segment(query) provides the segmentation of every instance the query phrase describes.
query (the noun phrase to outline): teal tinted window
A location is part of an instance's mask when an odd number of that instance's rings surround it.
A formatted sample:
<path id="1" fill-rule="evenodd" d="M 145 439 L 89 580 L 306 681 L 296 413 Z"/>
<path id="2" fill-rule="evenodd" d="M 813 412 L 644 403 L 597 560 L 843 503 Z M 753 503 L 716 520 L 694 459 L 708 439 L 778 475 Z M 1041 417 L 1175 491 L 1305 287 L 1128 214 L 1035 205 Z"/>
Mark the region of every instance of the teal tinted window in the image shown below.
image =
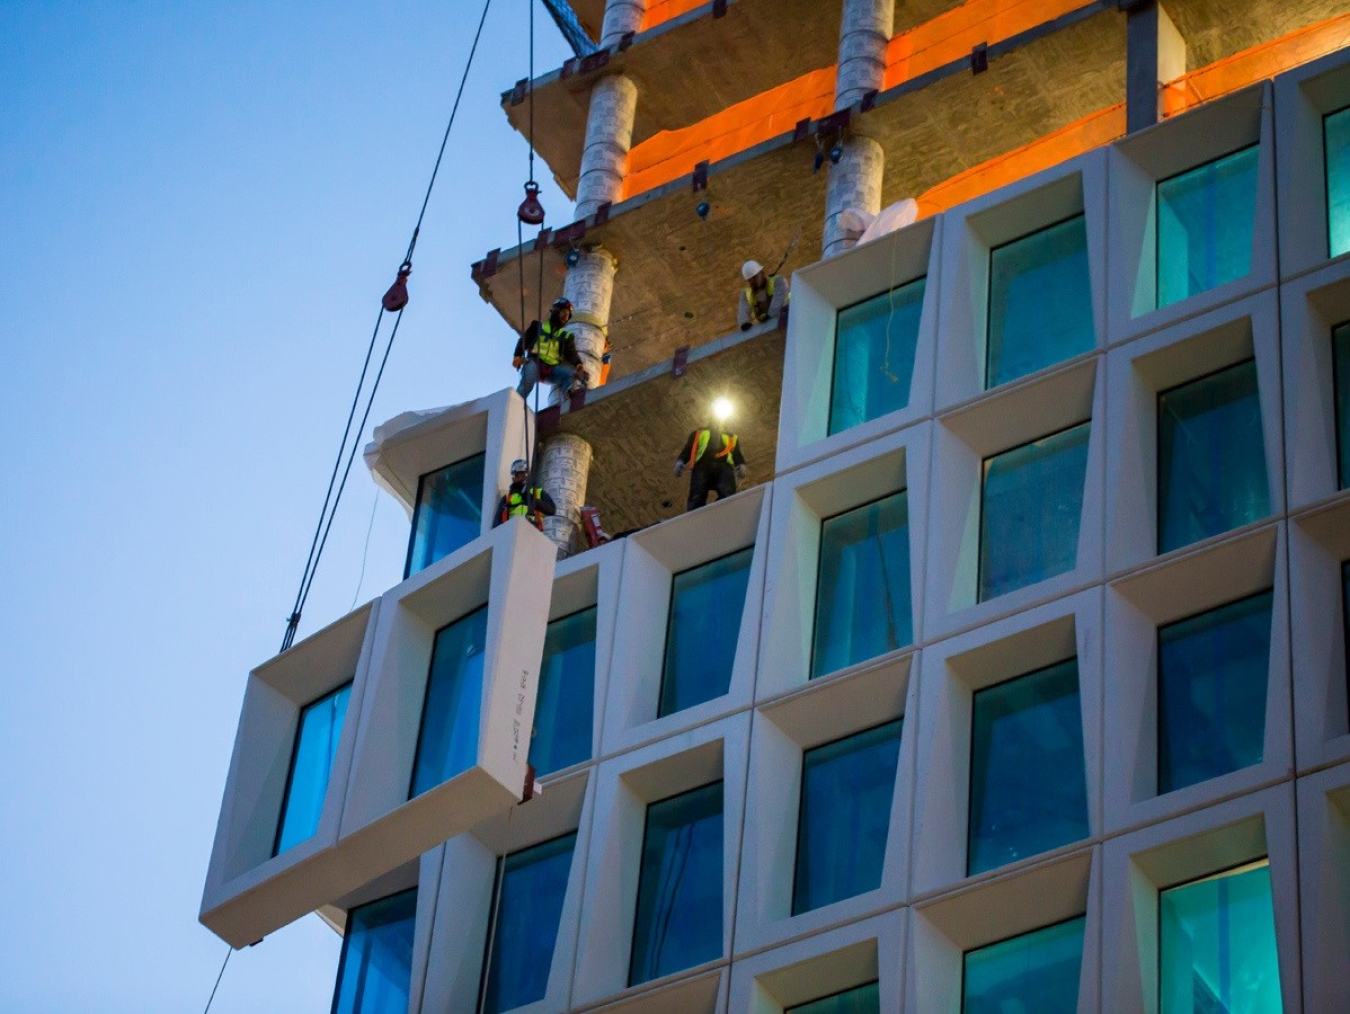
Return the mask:
<path id="1" fill-rule="evenodd" d="M 1085 922 L 1085 917 L 1079 917 L 965 953 L 962 1007 L 963 1014 L 1006 1014 L 1011 1011 L 1034 1011 L 1038 1014 L 1073 1014 L 1077 1011 Z"/>
<path id="2" fill-rule="evenodd" d="M 1339 488 L 1350 488 L 1350 323 L 1339 325 L 1333 332 L 1333 358 L 1334 388 Z"/>
<path id="3" fill-rule="evenodd" d="M 753 553 L 753 546 L 674 575 L 666 637 L 666 648 L 658 718 L 722 696 L 729 691 Z"/>
<path id="4" fill-rule="evenodd" d="M 1350 250 L 1350 107 L 1324 117 L 1327 197 L 1329 221 L 1329 255 L 1335 257 Z"/>
<path id="5" fill-rule="evenodd" d="M 1264 861 L 1162 891 L 1159 897 L 1159 1014 L 1191 1014 L 1195 1012 L 1258 1012 L 1283 1010 L 1281 994 L 1269 865 Z"/>
<path id="6" fill-rule="evenodd" d="M 1075 567 L 1091 424 L 1084 423 L 988 458 L 983 464 L 979 569 L 979 601 L 983 601 L 1071 570 Z"/>
<path id="7" fill-rule="evenodd" d="M 629 985 L 642 983 L 719 957 L 723 950 L 723 784 L 718 782 L 648 806 L 640 866 Z"/>
<path id="8" fill-rule="evenodd" d="M 990 252 L 988 325 L 985 387 L 992 388 L 1092 349 L 1095 343 L 1087 252 L 1085 215 L 1080 215 L 994 249 Z"/>
<path id="9" fill-rule="evenodd" d="M 972 875 L 1082 839 L 1089 834 L 1077 659 L 1071 659 L 976 692 L 972 704 L 971 761 L 969 804 L 967 873 Z"/>
<path id="10" fill-rule="evenodd" d="M 879 1014 L 879 983 L 873 982 L 787 1009 L 784 1014 Z"/>
<path id="11" fill-rule="evenodd" d="M 483 989 L 482 1014 L 498 1014 L 545 998 L 576 839 L 575 832 L 504 857 L 498 864 L 493 926 L 488 935 L 489 945 Z"/>
<path id="12" fill-rule="evenodd" d="M 592 753 L 597 608 L 591 608 L 548 623 L 542 659 L 529 761 L 541 777 L 588 759 Z"/>
<path id="13" fill-rule="evenodd" d="M 817 584 L 811 677 L 820 676 L 902 647 L 912 641 L 907 491 L 902 491 L 823 521 Z"/>
<path id="14" fill-rule="evenodd" d="M 483 686 L 487 609 L 485 605 L 439 631 L 434 644 L 413 771 L 410 799 L 469 769 L 476 764 L 479 726 Z"/>
<path id="15" fill-rule="evenodd" d="M 1158 525 L 1160 553 L 1179 548 L 1268 516 L 1270 504 L 1255 361 L 1250 360 L 1162 393 L 1158 398 Z"/>
<path id="16" fill-rule="evenodd" d="M 352 685 L 348 683 L 302 708 L 300 713 L 273 854 L 278 854 L 311 837 L 317 830 L 346 713 Z"/>
<path id="17" fill-rule="evenodd" d="M 1156 190 L 1157 216 L 1157 280 L 1158 304 L 1159 308 L 1246 276 L 1251 270 L 1259 148 L 1252 146 L 1158 183 Z"/>
<path id="18" fill-rule="evenodd" d="M 837 317 L 828 432 L 833 434 L 906 407 L 910 391 L 926 282 L 922 278 L 839 311 Z"/>
<path id="19" fill-rule="evenodd" d="M 422 476 L 419 481 L 417 500 L 412 526 L 405 577 L 418 572 L 452 553 L 479 536 L 481 529 L 485 455 L 481 453 Z"/>
<path id="20" fill-rule="evenodd" d="M 407 1011 L 410 998 L 411 972 L 417 892 L 415 888 L 351 910 L 345 930 L 331 1014 L 402 1014 Z"/>
<path id="21" fill-rule="evenodd" d="M 794 916 L 880 887 L 894 790 L 902 723 L 897 720 L 804 752 L 792 912 Z"/>
<path id="22" fill-rule="evenodd" d="M 1158 629 L 1158 792 L 1162 794 L 1262 762 L 1263 756 L 1273 593 L 1266 591 Z"/>

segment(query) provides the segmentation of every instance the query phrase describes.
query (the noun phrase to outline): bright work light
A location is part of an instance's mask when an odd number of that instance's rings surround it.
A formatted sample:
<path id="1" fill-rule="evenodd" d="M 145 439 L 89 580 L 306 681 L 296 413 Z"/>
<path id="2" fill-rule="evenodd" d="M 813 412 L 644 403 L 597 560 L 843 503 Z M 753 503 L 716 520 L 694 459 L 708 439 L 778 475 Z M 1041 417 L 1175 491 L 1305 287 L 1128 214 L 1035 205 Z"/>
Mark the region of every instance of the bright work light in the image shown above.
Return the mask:
<path id="1" fill-rule="evenodd" d="M 724 422 L 732 416 L 733 412 L 733 406 L 729 399 L 722 397 L 715 399 L 712 405 L 713 414 L 716 420 L 719 424 Z"/>

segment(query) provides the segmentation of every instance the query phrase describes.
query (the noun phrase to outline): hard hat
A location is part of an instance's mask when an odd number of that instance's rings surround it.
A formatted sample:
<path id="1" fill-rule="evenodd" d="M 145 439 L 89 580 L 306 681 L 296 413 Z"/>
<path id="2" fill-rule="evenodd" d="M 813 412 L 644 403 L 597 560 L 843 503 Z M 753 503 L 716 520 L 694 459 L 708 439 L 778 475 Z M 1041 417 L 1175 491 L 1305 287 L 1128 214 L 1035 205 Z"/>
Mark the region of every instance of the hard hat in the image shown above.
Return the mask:
<path id="1" fill-rule="evenodd" d="M 764 270 L 761 264 L 754 260 L 749 260 L 742 266 L 742 273 L 744 280 L 749 281 Z"/>
<path id="2" fill-rule="evenodd" d="M 528 463 L 523 459 L 517 459 L 512 462 L 510 469 L 512 474 L 528 472 Z"/>
<path id="3" fill-rule="evenodd" d="M 560 297 L 552 303 L 552 309 L 556 310 L 566 309 L 570 311 L 574 308 L 570 300 L 565 297 Z"/>

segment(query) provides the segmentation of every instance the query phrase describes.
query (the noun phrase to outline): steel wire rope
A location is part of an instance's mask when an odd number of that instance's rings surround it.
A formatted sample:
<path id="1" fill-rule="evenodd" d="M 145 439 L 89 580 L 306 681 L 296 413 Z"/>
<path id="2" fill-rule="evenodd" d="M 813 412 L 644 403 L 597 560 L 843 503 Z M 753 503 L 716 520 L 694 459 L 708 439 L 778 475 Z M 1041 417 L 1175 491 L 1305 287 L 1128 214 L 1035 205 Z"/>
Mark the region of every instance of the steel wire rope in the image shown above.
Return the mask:
<path id="1" fill-rule="evenodd" d="M 280 651 L 285 651 L 293 644 L 305 603 L 354 458 L 354 451 L 349 455 L 345 473 L 334 495 L 334 487 L 351 432 L 351 424 L 359 403 L 385 311 L 382 306 L 377 316 L 333 468 L 292 611 L 289 616 Z M 400 271 L 411 268 L 411 260 L 448 141 L 475 57 L 492 0 L 485 0 L 484 4 L 430 178 Z M 403 312 L 400 308 L 387 345 L 382 363 L 370 390 L 359 433 L 363 431 Z"/>

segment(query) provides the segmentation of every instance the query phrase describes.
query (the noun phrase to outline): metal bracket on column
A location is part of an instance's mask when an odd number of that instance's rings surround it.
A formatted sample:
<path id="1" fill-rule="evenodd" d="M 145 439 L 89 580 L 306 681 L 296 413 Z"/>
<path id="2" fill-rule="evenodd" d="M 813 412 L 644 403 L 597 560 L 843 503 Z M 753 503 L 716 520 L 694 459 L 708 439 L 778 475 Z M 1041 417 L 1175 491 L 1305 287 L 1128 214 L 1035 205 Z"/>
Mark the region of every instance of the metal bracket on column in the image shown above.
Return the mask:
<path id="1" fill-rule="evenodd" d="M 549 245 L 553 234 L 551 229 L 546 228 L 541 230 L 535 239 L 532 246 L 532 250 L 537 252 L 545 248 Z"/>
<path id="2" fill-rule="evenodd" d="M 810 133 L 811 119 L 808 117 L 797 122 L 794 128 L 793 141 L 798 142 L 808 137 Z"/>
<path id="3" fill-rule="evenodd" d="M 725 16 L 728 5 L 727 0 L 713 0 L 712 13 L 712 17 L 715 19 Z"/>
<path id="4" fill-rule="evenodd" d="M 860 103 L 860 112 L 868 112 L 874 108 L 879 93 L 878 89 L 873 89 L 864 94 Z"/>
<path id="5" fill-rule="evenodd" d="M 570 393 L 569 412 L 576 412 L 583 408 L 586 404 L 587 388 L 583 387 Z"/>
<path id="6" fill-rule="evenodd" d="M 561 67 L 559 74 L 560 79 L 565 79 L 573 75 L 576 72 L 580 57 L 573 57 L 566 60 Z"/>
<path id="7" fill-rule="evenodd" d="M 556 249 L 575 245 L 586 235 L 586 223 L 584 219 L 572 223 L 558 230 L 553 235 L 552 244 Z"/>
<path id="8" fill-rule="evenodd" d="M 560 424 L 561 406 L 554 405 L 540 411 L 535 417 L 536 433 L 540 436 L 557 430 Z"/>
<path id="9" fill-rule="evenodd" d="M 612 202 L 605 202 L 598 206 L 594 214 L 594 225 L 599 226 L 605 224 L 609 219 L 612 207 Z"/>
<path id="10" fill-rule="evenodd" d="M 633 43 L 635 35 L 634 31 L 628 31 L 621 36 L 616 47 L 617 52 L 621 53 L 627 50 Z"/>
<path id="11" fill-rule="evenodd" d="M 708 180 L 709 160 L 704 160 L 696 164 L 692 176 L 691 187 L 694 192 L 700 192 L 706 190 L 708 185 Z"/>
<path id="12" fill-rule="evenodd" d="M 1117 10 L 1128 14 L 1143 10 L 1156 4 L 1156 0 L 1117 0 Z"/>
<path id="13" fill-rule="evenodd" d="M 471 268 L 471 277 L 476 281 L 482 281 L 493 276 L 497 271 L 500 252 L 500 247 L 489 252 L 484 259 L 473 264 Z"/>
<path id="14" fill-rule="evenodd" d="M 608 49 L 601 49 L 582 58 L 579 65 L 579 71 L 582 73 L 590 73 L 605 67 L 608 63 L 610 59 L 610 53 Z"/>
<path id="15" fill-rule="evenodd" d="M 987 71 L 989 62 L 988 55 L 988 46 L 987 42 L 981 42 L 972 49 L 970 59 L 972 74 L 977 75 Z"/>
<path id="16" fill-rule="evenodd" d="M 817 135 L 831 135 L 838 134 L 850 126 L 852 115 L 852 108 L 846 108 L 821 118 L 817 121 L 816 130 Z"/>
<path id="17" fill-rule="evenodd" d="M 691 346 L 685 345 L 676 349 L 673 361 L 673 375 L 677 378 L 683 377 L 687 371 L 688 357 L 691 350 Z"/>
<path id="18" fill-rule="evenodd" d="M 511 106 L 516 106 L 522 103 L 525 99 L 528 93 L 529 79 L 520 79 L 515 85 L 511 93 L 509 101 Z"/>

